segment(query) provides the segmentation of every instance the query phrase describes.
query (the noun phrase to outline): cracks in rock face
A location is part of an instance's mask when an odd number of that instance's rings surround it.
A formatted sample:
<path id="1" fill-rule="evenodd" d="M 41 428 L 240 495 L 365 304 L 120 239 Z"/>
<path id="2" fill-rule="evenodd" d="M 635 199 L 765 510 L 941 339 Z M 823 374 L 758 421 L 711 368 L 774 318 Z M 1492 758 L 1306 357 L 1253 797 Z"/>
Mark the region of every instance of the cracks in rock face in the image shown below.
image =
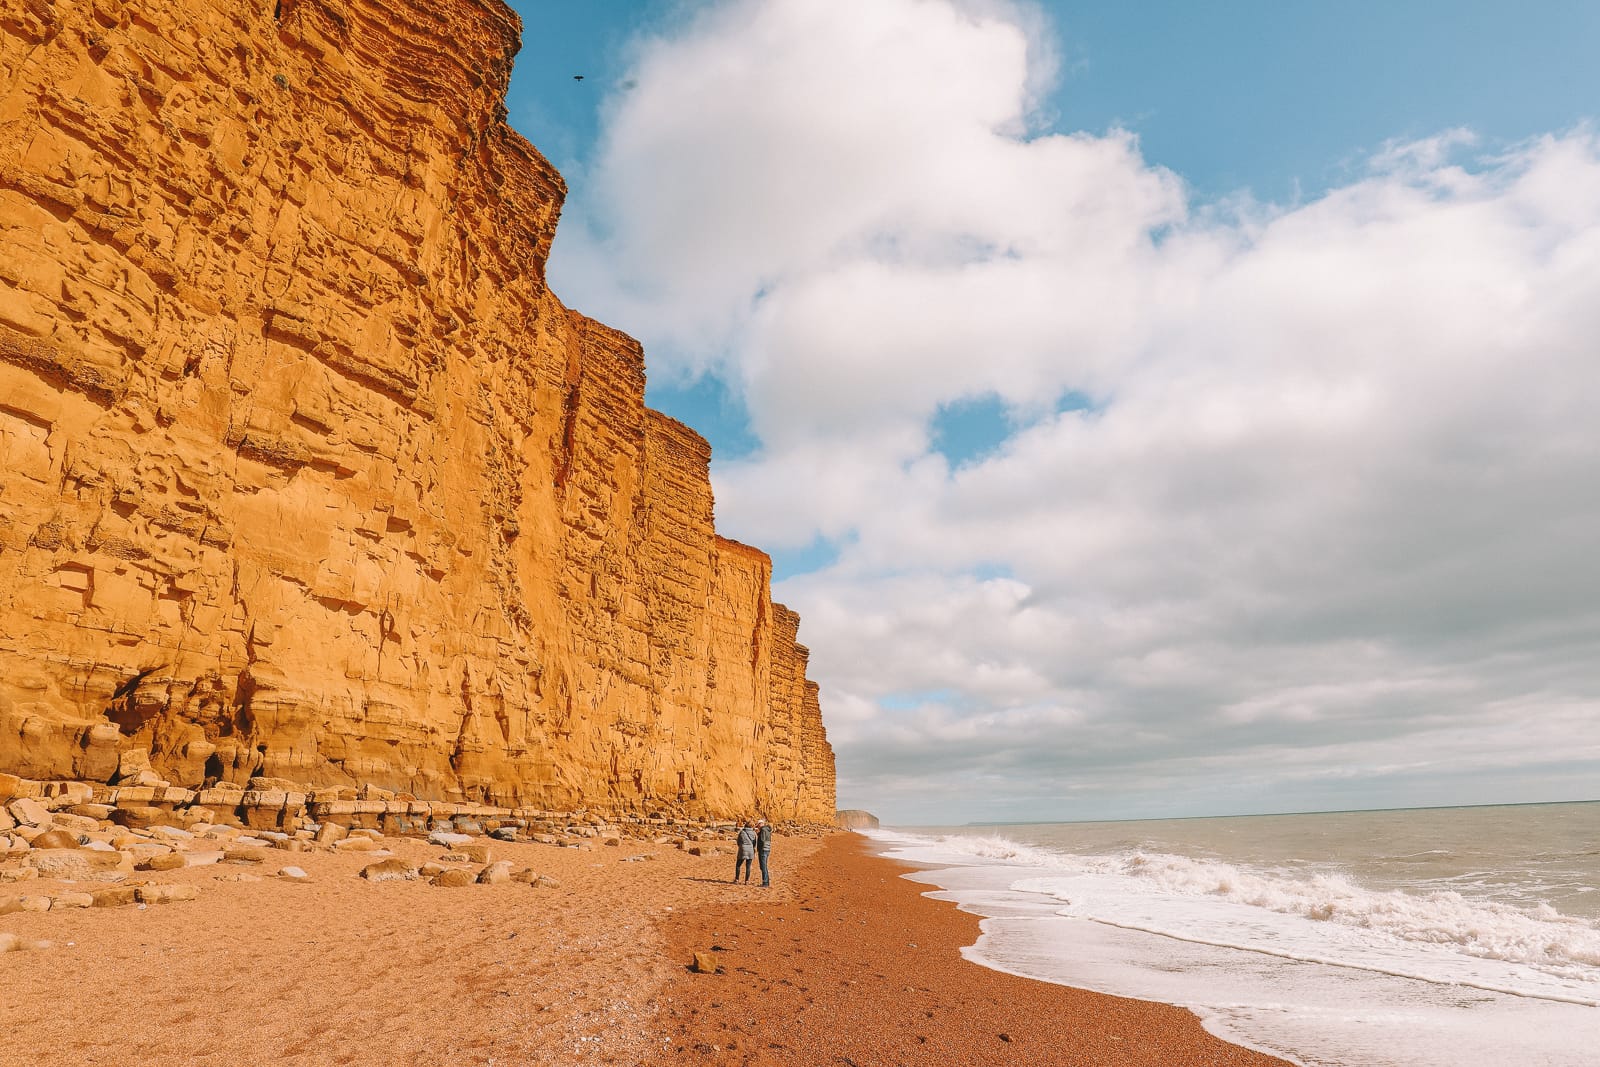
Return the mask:
<path id="1" fill-rule="evenodd" d="M 26 0 L 0 62 L 23 111 L 0 135 L 20 225 L 0 233 L 0 258 L 18 295 L 0 314 L 0 401 L 18 411 L 42 480 L 7 469 L 0 537 L 0 705 L 39 702 L 46 727 L 95 719 L 130 675 L 175 658 L 120 697 L 135 735 L 109 741 L 173 761 L 199 728 L 218 752 L 181 757 L 195 774 L 235 777 L 259 767 L 347 775 L 432 795 L 490 789 L 562 803 L 608 798 L 601 740 L 619 722 L 649 729 L 626 734 L 619 794 L 730 811 L 738 791 L 832 800 L 824 737 L 757 552 L 719 563 L 704 439 L 644 408 L 644 357 L 633 339 L 563 308 L 541 275 L 566 185 L 536 150 L 503 125 L 514 17 L 500 5 L 452 0 L 394 8 L 282 0 L 223 14 L 205 36 L 187 30 L 207 0 L 142 5 Z M 199 493 L 192 503 L 133 458 L 157 450 Z M 760 783 L 731 781 L 756 755 L 749 739 L 762 739 Z M 100 674 L 93 686 L 74 681 L 89 661 Z M 336 50 L 345 63 L 318 63 L 317 49 Z"/>

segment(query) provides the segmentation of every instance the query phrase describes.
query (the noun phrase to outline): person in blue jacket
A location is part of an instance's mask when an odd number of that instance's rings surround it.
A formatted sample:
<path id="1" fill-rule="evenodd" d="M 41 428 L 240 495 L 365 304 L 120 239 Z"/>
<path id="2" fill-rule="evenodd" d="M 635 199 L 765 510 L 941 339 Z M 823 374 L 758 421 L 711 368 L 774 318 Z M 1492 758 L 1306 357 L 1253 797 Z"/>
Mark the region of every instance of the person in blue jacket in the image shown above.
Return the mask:
<path id="1" fill-rule="evenodd" d="M 756 846 L 762 878 L 761 886 L 770 886 L 769 861 L 773 835 L 771 827 L 764 818 L 758 818 L 756 826 Z"/>

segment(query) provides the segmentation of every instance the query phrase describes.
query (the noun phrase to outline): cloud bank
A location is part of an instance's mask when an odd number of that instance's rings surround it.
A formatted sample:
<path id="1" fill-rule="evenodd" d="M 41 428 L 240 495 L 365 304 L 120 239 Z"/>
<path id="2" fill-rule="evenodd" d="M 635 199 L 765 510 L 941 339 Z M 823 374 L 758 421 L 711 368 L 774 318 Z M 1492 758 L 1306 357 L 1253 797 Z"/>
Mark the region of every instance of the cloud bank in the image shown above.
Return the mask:
<path id="1" fill-rule="evenodd" d="M 833 542 L 837 562 L 783 582 L 777 594 L 800 612 L 840 764 L 840 800 L 899 821 L 1104 817 L 1574 798 L 1592 795 L 1600 760 L 1600 252 L 1600 139 L 1584 128 L 1490 151 L 1459 130 L 1377 151 L 1364 178 L 1304 204 L 1194 203 L 1180 177 L 1144 159 L 1132 134 L 1050 131 L 1035 110 L 1054 68 L 1041 18 L 1023 5 L 935 0 L 860 0 L 849 12 L 805 0 L 715 4 L 670 36 L 640 42 L 627 91 L 609 102 L 599 153 L 557 242 L 557 287 L 571 302 L 642 337 L 655 375 L 717 374 L 744 402 L 761 449 L 715 470 L 719 527 L 769 548 Z M 1010 433 L 995 451 L 953 459 L 933 447 L 938 415 L 952 405 L 987 398 L 1004 407 Z"/>

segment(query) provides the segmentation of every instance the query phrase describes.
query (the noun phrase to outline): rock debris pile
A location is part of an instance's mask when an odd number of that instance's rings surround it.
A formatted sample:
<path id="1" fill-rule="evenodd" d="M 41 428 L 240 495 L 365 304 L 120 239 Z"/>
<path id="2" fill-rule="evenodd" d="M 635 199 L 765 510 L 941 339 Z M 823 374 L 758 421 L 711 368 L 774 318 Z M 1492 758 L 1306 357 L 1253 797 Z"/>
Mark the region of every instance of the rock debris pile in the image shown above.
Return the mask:
<path id="1" fill-rule="evenodd" d="M 588 812 L 564 813 L 418 801 L 370 787 L 362 790 L 306 790 L 284 781 L 252 778 L 245 789 L 186 790 L 169 786 L 108 787 L 73 781 L 36 781 L 0 773 L 0 914 L 128 905 L 157 905 L 196 899 L 200 891 L 192 884 L 154 882 L 149 876 L 201 866 L 225 865 L 274 870 L 277 877 L 292 882 L 309 880 L 302 867 L 277 862 L 288 854 L 316 851 L 371 856 L 358 875 L 370 882 L 423 880 L 441 888 L 522 883 L 536 889 L 560 889 L 557 879 L 492 855 L 495 842 L 531 842 L 560 847 L 618 846 L 625 837 L 712 857 L 723 851 L 705 842 L 728 836 L 728 826 L 665 816 L 610 819 Z M 396 836 L 419 836 L 440 849 L 437 859 L 417 864 L 390 853 L 385 842 Z M 0 951 L 41 946 L 7 934 Z M 786 833 L 822 833 L 825 827 L 790 824 Z M 50 883 L 50 892 L 28 890 L 37 883 Z M 626 858 L 642 861 L 653 857 L 646 853 Z"/>

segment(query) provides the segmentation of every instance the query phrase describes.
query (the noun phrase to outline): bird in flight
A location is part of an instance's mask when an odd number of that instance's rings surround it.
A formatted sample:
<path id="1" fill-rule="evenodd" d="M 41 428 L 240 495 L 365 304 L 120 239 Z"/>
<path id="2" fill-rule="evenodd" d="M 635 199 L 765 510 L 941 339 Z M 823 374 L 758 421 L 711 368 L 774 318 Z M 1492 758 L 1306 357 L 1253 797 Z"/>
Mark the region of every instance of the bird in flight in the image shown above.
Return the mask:
<path id="1" fill-rule="evenodd" d="M 581 81 L 584 79 L 584 75 L 578 74 L 573 76 L 573 80 L 577 81 Z"/>

